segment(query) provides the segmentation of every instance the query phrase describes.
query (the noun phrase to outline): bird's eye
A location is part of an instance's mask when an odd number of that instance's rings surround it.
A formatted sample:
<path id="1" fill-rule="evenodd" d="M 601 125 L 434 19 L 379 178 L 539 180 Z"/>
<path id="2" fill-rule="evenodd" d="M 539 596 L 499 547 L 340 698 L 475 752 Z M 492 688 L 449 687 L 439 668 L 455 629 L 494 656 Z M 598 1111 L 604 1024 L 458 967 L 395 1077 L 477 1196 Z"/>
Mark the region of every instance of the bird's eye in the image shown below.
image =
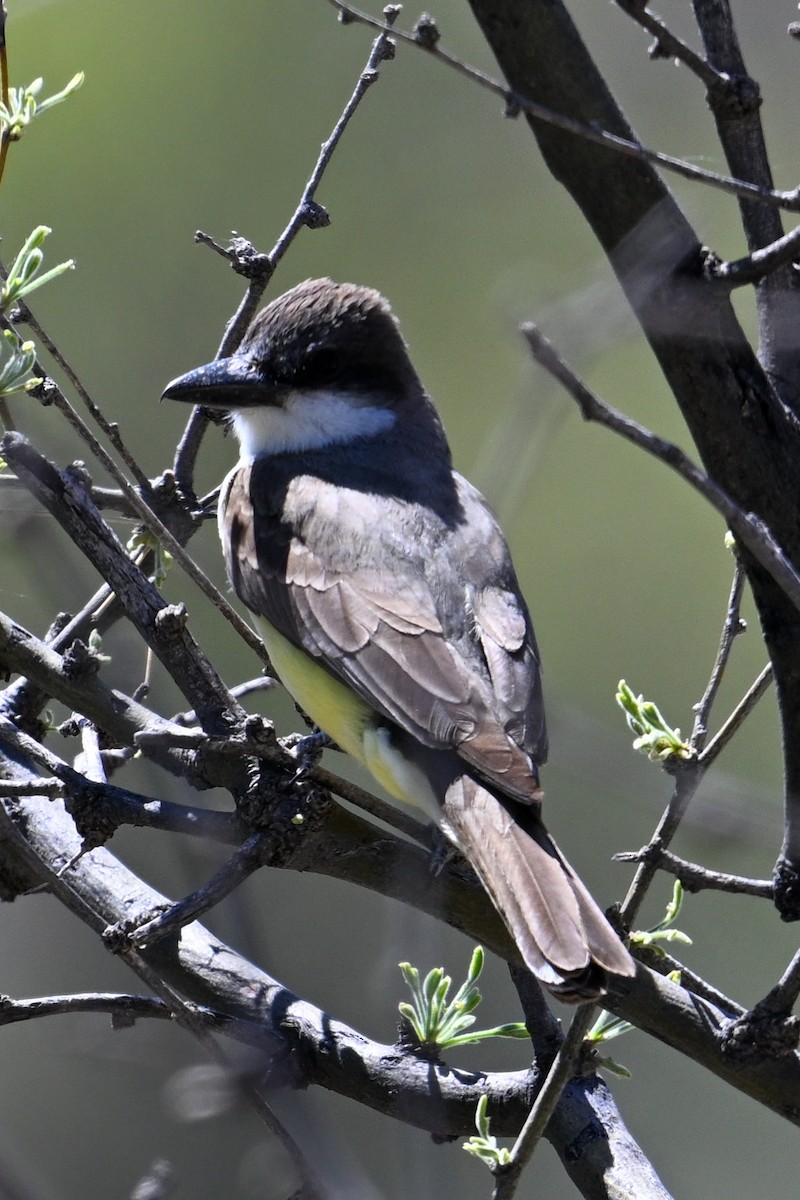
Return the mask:
<path id="1" fill-rule="evenodd" d="M 308 379 L 319 383 L 326 382 L 334 378 L 338 371 L 340 363 L 340 354 L 335 348 L 328 346 L 311 347 L 303 360 L 302 373 Z"/>

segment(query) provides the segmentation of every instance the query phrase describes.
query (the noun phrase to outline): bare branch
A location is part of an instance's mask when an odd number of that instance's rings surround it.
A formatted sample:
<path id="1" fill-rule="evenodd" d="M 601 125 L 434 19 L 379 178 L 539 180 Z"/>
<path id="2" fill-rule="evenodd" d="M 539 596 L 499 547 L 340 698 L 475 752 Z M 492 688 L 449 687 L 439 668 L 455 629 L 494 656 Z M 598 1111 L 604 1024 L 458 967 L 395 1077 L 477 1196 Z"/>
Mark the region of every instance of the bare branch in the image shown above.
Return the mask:
<path id="1" fill-rule="evenodd" d="M 354 90 L 330 136 L 322 146 L 319 157 L 304 190 L 296 211 L 270 254 L 270 258 L 274 268 L 278 264 L 299 230 L 305 225 L 314 228 L 327 225 L 329 221 L 327 212 L 316 203 L 315 196 L 323 175 L 340 140 L 367 91 L 377 81 L 380 64 L 394 58 L 394 41 L 390 35 L 398 12 L 390 14 L 375 40 L 366 65 L 359 78 Z"/>
<path id="2" fill-rule="evenodd" d="M 791 1012 L 800 994 L 800 950 L 798 950 L 785 970 L 778 983 L 768 994 L 762 1003 L 764 1007 L 769 1007 L 774 1013 L 785 1014 Z"/>
<path id="3" fill-rule="evenodd" d="M 574 1075 L 585 1036 L 591 1024 L 595 1009 L 594 1004 L 586 1004 L 578 1007 L 539 1092 L 512 1149 L 509 1165 L 496 1172 L 493 1200 L 510 1200 L 516 1193 L 523 1169 L 532 1157 L 569 1079 Z"/>
<path id="4" fill-rule="evenodd" d="M 29 489 L 54 517 L 110 584 L 134 626 L 162 662 L 210 732 L 226 732 L 232 721 L 244 719 L 244 712 L 230 696 L 216 672 L 189 634 L 184 611 L 168 605 L 157 589 L 135 565 L 90 499 L 86 480 L 75 470 L 62 474 L 19 434 L 7 434 L 3 440 L 3 454 Z"/>
<path id="5" fill-rule="evenodd" d="M 795 262 L 800 254 L 800 225 L 792 230 L 760 249 L 755 250 L 750 254 L 735 261 L 721 261 L 712 252 L 707 254 L 704 264 L 704 274 L 711 280 L 720 282 L 731 288 L 735 288 L 760 282 L 775 272 L 778 268 Z"/>
<path id="6" fill-rule="evenodd" d="M 660 18 L 648 10 L 646 0 L 616 0 L 617 5 L 629 16 L 646 31 L 654 36 L 656 40 L 649 52 L 651 58 L 668 58 L 681 62 L 698 78 L 703 82 L 709 91 L 714 88 L 723 88 L 730 85 L 729 79 L 696 53 L 685 43 L 670 31 Z"/>
<path id="7" fill-rule="evenodd" d="M 334 152 L 345 130 L 368 90 L 378 78 L 380 65 L 394 56 L 394 43 L 390 37 L 392 18 L 380 32 L 373 45 L 365 67 L 329 138 L 325 141 L 293 215 L 270 253 L 260 257 L 259 266 L 237 311 L 229 323 L 216 357 L 222 357 L 235 353 L 254 315 L 272 275 L 294 239 L 302 228 L 322 228 L 330 223 L 325 209 L 316 202 L 316 193 Z M 194 472 L 198 451 L 210 418 L 202 409 L 194 407 L 176 451 L 173 467 L 174 474 L 185 495 L 193 494 Z M 232 246 L 227 252 L 206 235 L 198 236 L 198 240 L 212 244 L 214 249 L 235 262 L 238 247 Z"/>
<path id="8" fill-rule="evenodd" d="M 726 721 L 699 756 L 698 763 L 706 770 L 728 744 L 741 725 L 770 686 L 773 680 L 773 670 L 771 664 L 767 664 L 730 715 Z"/>
<path id="9" fill-rule="evenodd" d="M 279 1060 L 291 1070 L 303 1063 L 303 1084 L 319 1083 L 436 1133 L 451 1136 L 471 1131 L 476 1100 L 488 1088 L 493 1096 L 493 1125 L 499 1134 L 517 1132 L 526 1113 L 530 1086 L 537 1081 L 524 1072 L 498 1076 L 465 1075 L 373 1043 L 290 993 L 193 923 L 183 930 L 179 944 L 167 940 L 147 951 L 147 961 L 191 1002 L 205 1004 L 244 1021 L 254 1020 L 263 1037 L 291 1051 Z M 72 860 L 80 847 L 69 817 L 47 801 L 17 799 L 14 810 L 0 815 L 5 839 L 69 909 L 98 932 L 124 918 L 140 919 L 165 902 L 102 848 L 81 859 L 66 877 L 58 874 L 61 863 Z M 800 1057 L 754 1062 L 743 1069 L 726 1059 L 719 1046 L 729 1015 L 642 968 L 630 989 L 608 996 L 607 1007 L 691 1057 L 742 1091 L 784 1115 L 790 1122 L 800 1123 L 795 1100 L 800 1083 Z M 482 941 L 511 949 L 499 919 L 492 918 L 482 929 L 496 932 Z M 339 1052 L 330 1054 L 332 1040 Z M 490 907 L 483 897 L 483 913 Z"/>
<path id="10" fill-rule="evenodd" d="M 0 794 L 14 796 L 41 794 L 61 797 L 84 841 L 84 848 L 89 849 L 101 844 L 123 825 L 155 829 L 199 836 L 223 843 L 238 845 L 246 835 L 246 827 L 234 814 L 199 808 L 156 799 L 106 782 L 99 783 L 83 775 L 33 738 L 24 733 L 5 717 L 0 716 L 0 742 L 15 758 L 53 776 L 59 787 L 55 788 L 51 779 L 0 781 Z"/>
<path id="11" fill-rule="evenodd" d="M 169 723 L 142 705 L 102 682 L 96 674 L 87 673 L 78 678 L 67 666 L 62 656 L 0 612 L 0 661 L 7 670 L 19 673 L 35 683 L 45 694 L 86 715 L 116 742 L 132 746 L 138 731 L 170 729 Z M 152 749 L 151 756 L 173 774 L 185 774 L 188 766 L 185 756 L 163 745 Z M 14 685 L 0 695 L 0 711 L 7 711 L 14 708 L 16 690 Z"/>
<path id="12" fill-rule="evenodd" d="M 132 486 L 111 455 L 107 452 L 60 390 L 56 388 L 54 392 L 54 403 L 89 447 L 94 455 L 118 483 L 126 500 L 147 529 L 159 540 L 185 572 L 232 626 L 243 640 L 269 668 L 270 664 L 264 647 L 249 626 L 187 553 L 180 542 L 154 511 L 146 496 L 152 501 L 152 486 L 145 476 L 145 485 L 142 494 Z M 10 439 L 6 447 L 8 462 L 14 462 Z M 24 439 L 19 438 L 15 444 L 19 446 Z"/>
<path id="13" fill-rule="evenodd" d="M 800 210 L 800 188 L 784 192 L 762 187 L 739 179 L 722 176 L 602 129 L 577 121 L 535 102 L 476 68 L 472 67 L 440 47 L 405 31 L 394 29 L 378 19 L 341 0 L 327 0 L 342 14 L 352 21 L 386 33 L 393 33 L 400 41 L 422 48 L 438 61 L 503 99 L 509 116 L 524 112 L 537 120 L 626 156 L 656 165 L 683 177 L 763 204 L 796 212 Z"/>
<path id="14" fill-rule="evenodd" d="M 695 717 L 690 742 L 692 748 L 697 754 L 703 749 L 707 735 L 710 712 L 719 688 L 735 638 L 745 627 L 740 616 L 740 610 L 745 580 L 745 574 L 738 556 L 735 560 L 733 579 L 717 654 L 706 689 L 700 701 L 695 707 Z"/>
<path id="15" fill-rule="evenodd" d="M 96 423 L 106 436 L 146 496 L 150 490 L 150 482 L 125 444 L 117 424 L 107 420 L 99 406 L 93 399 L 60 349 L 25 303 L 21 309 L 21 318 L 35 334 L 64 373 Z M 53 403 L 85 440 L 88 430 L 79 419 L 61 390 L 57 388 L 52 392 Z M 96 454 L 96 442 L 92 440 L 87 442 Z M 0 275 L 6 279 L 5 271 L 0 267 Z M 33 373 L 37 372 L 39 364 L 35 364 Z M 42 368 L 41 375 L 46 374 Z"/>
<path id="16" fill-rule="evenodd" d="M 68 1015 L 80 1013 L 101 1013 L 110 1015 L 118 1027 L 131 1024 L 140 1018 L 170 1019 L 171 1015 L 166 1005 L 157 997 L 116 993 L 83 993 L 18 1000 L 6 996 L 0 997 L 0 1026 L 9 1025 L 56 1015 Z"/>
<path id="17" fill-rule="evenodd" d="M 593 421 L 610 429 L 672 468 L 722 515 L 739 541 L 782 589 L 795 608 L 800 612 L 800 576 L 763 521 L 754 513 L 745 511 L 677 446 L 661 438 L 601 400 L 575 374 L 549 341 L 534 324 L 526 323 L 521 329 L 529 344 L 534 359 L 559 381 L 576 401 L 585 420 Z"/>
<path id="18" fill-rule="evenodd" d="M 143 948 L 179 931 L 220 903 L 262 865 L 264 845 L 268 842 L 269 834 L 256 833 L 250 835 L 211 879 L 189 896 L 153 916 L 130 932 L 127 939 L 132 946 Z"/>
<path id="19" fill-rule="evenodd" d="M 772 899 L 773 886 L 771 881 L 744 877 L 713 870 L 678 857 L 661 846 L 651 844 L 638 851 L 624 851 L 613 855 L 616 862 L 637 862 L 652 861 L 655 866 L 678 879 L 688 893 L 695 893 L 705 890 L 718 890 L 735 894 L 743 894 L 765 899 Z"/>

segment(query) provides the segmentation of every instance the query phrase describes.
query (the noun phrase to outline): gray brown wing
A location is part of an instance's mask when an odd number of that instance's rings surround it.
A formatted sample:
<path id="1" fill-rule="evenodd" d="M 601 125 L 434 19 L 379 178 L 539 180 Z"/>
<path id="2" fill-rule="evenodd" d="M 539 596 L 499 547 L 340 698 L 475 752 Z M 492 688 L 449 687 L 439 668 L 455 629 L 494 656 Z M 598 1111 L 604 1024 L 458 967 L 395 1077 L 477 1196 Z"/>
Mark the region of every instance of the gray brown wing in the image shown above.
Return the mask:
<path id="1" fill-rule="evenodd" d="M 395 509 L 399 502 L 387 497 L 344 492 L 314 479 L 312 488 L 300 478 L 272 498 L 262 479 L 252 488 L 250 466 L 232 475 L 223 504 L 229 571 L 240 598 L 293 642 L 317 658 L 375 708 L 427 747 L 454 750 L 480 775 L 517 799 L 532 801 L 539 797 L 535 762 L 543 761 L 545 742 L 538 659 L 527 613 L 518 595 L 504 540 L 481 498 L 464 484 L 464 497 L 470 506 L 459 529 L 445 529 L 427 517 L 420 505 Z M 413 537 L 390 537 L 385 531 L 406 528 Z"/>

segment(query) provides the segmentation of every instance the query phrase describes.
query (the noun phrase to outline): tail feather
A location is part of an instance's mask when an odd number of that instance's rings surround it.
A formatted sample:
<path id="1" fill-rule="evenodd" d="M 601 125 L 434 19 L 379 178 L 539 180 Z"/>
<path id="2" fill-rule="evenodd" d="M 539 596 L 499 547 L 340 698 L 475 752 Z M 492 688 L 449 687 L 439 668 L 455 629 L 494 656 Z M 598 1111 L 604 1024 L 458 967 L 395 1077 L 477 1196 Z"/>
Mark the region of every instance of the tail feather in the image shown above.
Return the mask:
<path id="1" fill-rule="evenodd" d="M 606 988 L 608 975 L 631 976 L 635 970 L 632 958 L 589 893 L 556 847 L 534 809 L 512 802 L 503 802 L 470 776 L 462 775 L 448 787 L 443 813 L 446 824 L 477 873 L 513 936 L 528 968 L 553 992 L 572 1002 L 596 999 Z"/>

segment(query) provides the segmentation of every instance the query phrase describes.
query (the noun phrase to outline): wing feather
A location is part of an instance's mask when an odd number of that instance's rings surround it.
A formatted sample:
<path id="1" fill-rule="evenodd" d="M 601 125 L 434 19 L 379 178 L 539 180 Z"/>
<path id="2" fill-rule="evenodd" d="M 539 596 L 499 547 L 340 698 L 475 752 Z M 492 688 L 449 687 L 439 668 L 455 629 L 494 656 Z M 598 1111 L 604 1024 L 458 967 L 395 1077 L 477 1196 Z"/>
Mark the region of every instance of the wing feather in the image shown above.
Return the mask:
<path id="1" fill-rule="evenodd" d="M 221 517 L 231 579 L 242 600 L 296 645 L 306 650 L 384 715 L 428 747 L 456 750 L 481 776 L 518 799 L 536 803 L 539 797 L 536 767 L 544 758 L 546 744 L 537 652 L 528 614 L 519 595 L 506 544 L 493 517 L 479 494 L 458 477 L 461 519 L 451 525 L 432 516 L 426 507 L 379 494 L 349 493 L 318 479 L 293 478 L 279 487 L 259 461 L 234 471 L 222 496 Z M 382 530 L 413 529 L 414 537 L 384 537 Z"/>

